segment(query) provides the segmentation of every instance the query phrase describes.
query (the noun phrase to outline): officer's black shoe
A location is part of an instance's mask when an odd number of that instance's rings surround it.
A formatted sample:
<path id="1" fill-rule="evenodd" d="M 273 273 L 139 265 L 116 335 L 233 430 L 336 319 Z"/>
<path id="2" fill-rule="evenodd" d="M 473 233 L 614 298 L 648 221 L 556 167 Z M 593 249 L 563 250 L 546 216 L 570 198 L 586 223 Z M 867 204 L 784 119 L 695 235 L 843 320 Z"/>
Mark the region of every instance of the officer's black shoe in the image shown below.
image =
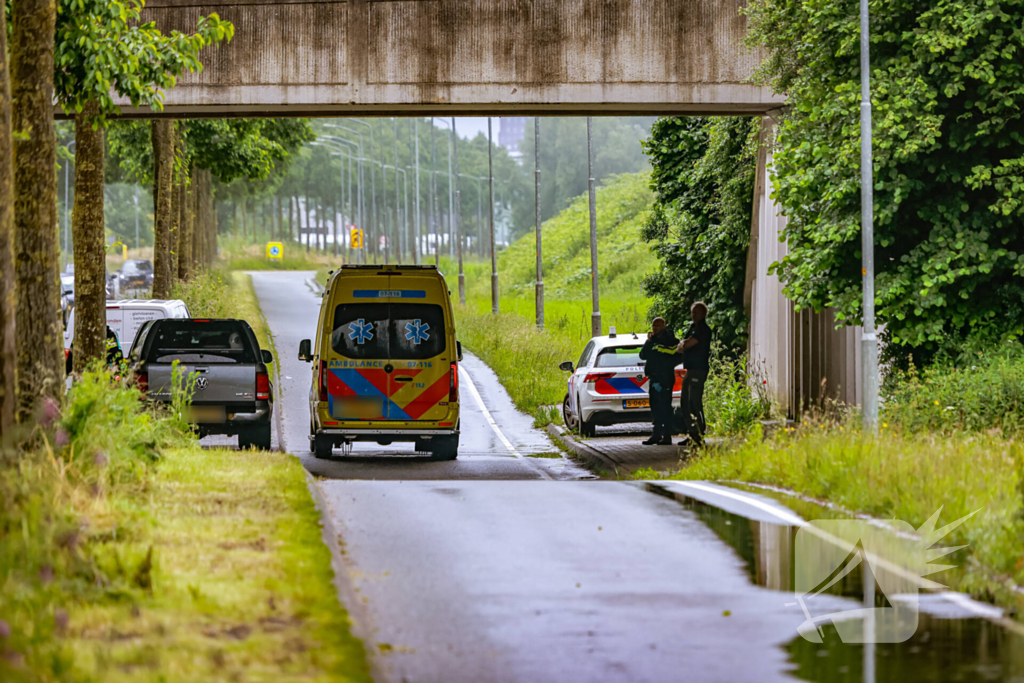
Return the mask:
<path id="1" fill-rule="evenodd" d="M 657 443 L 657 445 L 672 445 L 672 436 L 669 434 L 665 434 Z"/>
<path id="2" fill-rule="evenodd" d="M 663 438 L 660 434 L 655 433 L 646 440 L 642 442 L 642 445 L 656 445 L 661 443 Z"/>
<path id="3" fill-rule="evenodd" d="M 687 445 L 691 443 L 691 440 L 689 436 L 684 435 L 683 439 L 678 442 L 678 446 L 683 446 Z"/>
<path id="4" fill-rule="evenodd" d="M 689 434 L 689 442 L 693 448 L 701 448 L 705 445 L 703 437 L 699 431 Z"/>

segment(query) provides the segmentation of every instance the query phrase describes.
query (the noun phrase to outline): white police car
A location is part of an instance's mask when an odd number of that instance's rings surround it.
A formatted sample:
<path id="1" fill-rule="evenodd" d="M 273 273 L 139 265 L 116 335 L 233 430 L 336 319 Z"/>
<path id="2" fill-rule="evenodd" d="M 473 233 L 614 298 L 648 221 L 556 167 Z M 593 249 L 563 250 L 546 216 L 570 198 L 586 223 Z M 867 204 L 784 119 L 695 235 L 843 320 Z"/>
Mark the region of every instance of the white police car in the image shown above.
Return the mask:
<path id="1" fill-rule="evenodd" d="M 645 362 L 638 357 L 646 338 L 646 333 L 641 336 L 635 333 L 618 336 L 613 326 L 609 335 L 592 338 L 585 347 L 576 366 L 569 360 L 560 364 L 558 368 L 571 373 L 568 382 L 568 391 L 563 401 L 563 416 L 566 426 L 584 436 L 594 436 L 597 426 L 651 421 L 648 379 L 644 374 Z M 675 382 L 673 390 L 673 405 L 678 407 L 682 381 L 685 371 L 680 363 L 675 370 Z"/>

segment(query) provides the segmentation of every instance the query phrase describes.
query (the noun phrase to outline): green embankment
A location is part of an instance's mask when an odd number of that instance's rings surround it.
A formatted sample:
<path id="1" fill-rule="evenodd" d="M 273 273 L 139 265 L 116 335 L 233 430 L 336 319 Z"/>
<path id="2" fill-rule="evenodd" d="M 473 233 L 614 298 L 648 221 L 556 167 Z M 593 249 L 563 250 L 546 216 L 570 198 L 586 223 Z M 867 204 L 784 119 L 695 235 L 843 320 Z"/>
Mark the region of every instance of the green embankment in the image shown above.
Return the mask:
<path id="1" fill-rule="evenodd" d="M 62 408 L 50 407 L 27 435 L 38 445 L 20 453 L 0 453 L 0 681 L 274 681 L 370 681 L 362 644 L 350 634 L 348 618 L 336 599 L 328 549 L 322 542 L 318 516 L 299 460 L 285 453 L 202 449 L 173 410 L 154 410 L 132 388 L 101 369 L 78 380 Z M 268 335 L 246 275 L 209 273 L 179 291 L 197 314 L 248 318 L 264 344 Z"/>

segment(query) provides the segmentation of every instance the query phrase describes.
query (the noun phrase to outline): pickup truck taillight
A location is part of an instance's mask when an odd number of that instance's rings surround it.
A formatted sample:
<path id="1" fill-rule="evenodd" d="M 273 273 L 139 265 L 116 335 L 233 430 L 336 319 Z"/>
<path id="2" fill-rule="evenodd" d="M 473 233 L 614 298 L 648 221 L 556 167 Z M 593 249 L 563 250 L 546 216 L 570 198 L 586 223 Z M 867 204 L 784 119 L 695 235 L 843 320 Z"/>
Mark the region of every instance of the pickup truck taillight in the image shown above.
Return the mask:
<path id="1" fill-rule="evenodd" d="M 264 372 L 256 374 L 256 400 L 270 400 L 270 383 L 268 374 Z"/>
<path id="2" fill-rule="evenodd" d="M 328 390 L 327 367 L 325 362 L 321 360 L 319 364 L 319 400 L 323 402 L 328 401 Z"/>
<path id="3" fill-rule="evenodd" d="M 138 390 L 144 393 L 148 393 L 148 373 L 144 372 L 140 373 L 137 373 L 135 377 L 135 384 Z"/>
<path id="4" fill-rule="evenodd" d="M 450 381 L 449 402 L 454 402 L 458 401 L 458 367 L 456 362 L 452 362 L 450 366 Z"/>

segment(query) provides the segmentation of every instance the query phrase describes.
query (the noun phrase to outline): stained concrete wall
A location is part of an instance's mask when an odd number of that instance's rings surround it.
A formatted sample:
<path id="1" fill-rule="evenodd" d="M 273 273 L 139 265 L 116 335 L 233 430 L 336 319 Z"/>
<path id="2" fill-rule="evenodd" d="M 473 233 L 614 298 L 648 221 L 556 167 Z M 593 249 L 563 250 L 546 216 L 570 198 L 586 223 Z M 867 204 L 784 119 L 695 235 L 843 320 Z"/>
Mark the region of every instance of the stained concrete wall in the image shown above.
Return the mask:
<path id="1" fill-rule="evenodd" d="M 861 398 L 861 356 L 860 347 L 861 327 L 841 327 L 837 329 L 833 311 L 795 311 L 792 302 L 784 296 L 778 276 L 769 274 L 769 267 L 788 253 L 786 242 L 780 242 L 787 221 L 771 198 L 771 184 L 773 121 L 767 117 L 762 120 L 761 138 L 756 175 L 750 246 L 748 252 L 745 304 L 751 320 L 748 350 L 748 358 L 758 375 L 754 381 L 767 381 L 771 393 L 784 412 L 794 417 L 805 411 L 819 408 L 829 401 L 837 401 L 846 405 L 859 405 Z"/>
<path id="2" fill-rule="evenodd" d="M 143 16 L 164 31 L 194 29 L 198 17 L 214 12 L 235 25 L 235 37 L 229 44 L 203 52 L 204 71 L 183 77 L 166 95 L 165 115 L 276 114 L 395 114 L 420 112 L 549 114 L 760 113 L 778 106 L 782 99 L 748 82 L 762 55 L 742 46 L 747 22 L 740 12 L 747 0 L 362 0 L 311 2 L 289 0 L 149 0 Z"/>

